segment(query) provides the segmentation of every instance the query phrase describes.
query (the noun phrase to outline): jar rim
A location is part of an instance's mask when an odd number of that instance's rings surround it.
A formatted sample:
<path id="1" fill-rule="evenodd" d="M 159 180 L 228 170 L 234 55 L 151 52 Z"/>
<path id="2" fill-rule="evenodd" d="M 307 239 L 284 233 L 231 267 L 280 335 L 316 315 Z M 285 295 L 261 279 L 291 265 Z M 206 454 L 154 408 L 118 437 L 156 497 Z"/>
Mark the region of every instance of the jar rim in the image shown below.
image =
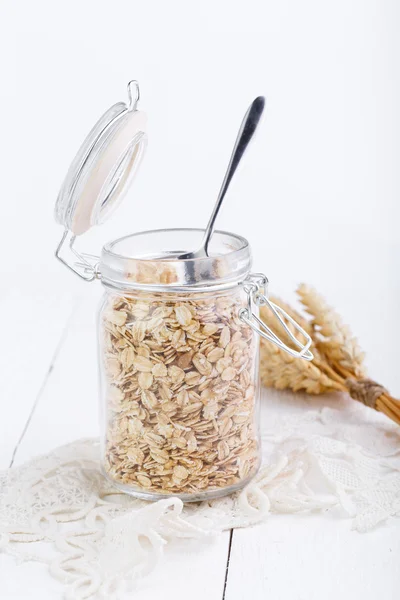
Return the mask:
<path id="1" fill-rule="evenodd" d="M 174 291 L 194 289 L 200 292 L 200 288 L 230 287 L 244 280 L 250 271 L 251 265 L 251 252 L 249 243 L 244 237 L 228 232 L 217 230 L 213 233 L 209 247 L 209 257 L 178 259 L 179 255 L 196 250 L 200 245 L 205 230 L 196 228 L 172 228 L 148 230 L 127 235 L 106 243 L 102 250 L 99 272 L 104 285 L 123 288 L 146 289 L 156 291 L 170 290 Z"/>

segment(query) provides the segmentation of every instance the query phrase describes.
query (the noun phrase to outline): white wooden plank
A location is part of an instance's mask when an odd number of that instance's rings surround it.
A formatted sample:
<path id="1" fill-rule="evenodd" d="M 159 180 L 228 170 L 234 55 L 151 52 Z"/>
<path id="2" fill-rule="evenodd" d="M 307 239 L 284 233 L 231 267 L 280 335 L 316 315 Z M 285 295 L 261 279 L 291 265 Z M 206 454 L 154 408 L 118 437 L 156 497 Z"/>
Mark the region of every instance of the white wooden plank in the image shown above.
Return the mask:
<path id="1" fill-rule="evenodd" d="M 76 309 L 67 332 L 65 341 L 59 352 L 58 358 L 51 372 L 27 431 L 16 455 L 16 464 L 23 462 L 33 456 L 50 450 L 55 447 L 79 438 L 98 435 L 97 372 L 97 354 L 95 324 L 98 296 L 89 293 L 83 300 L 81 305 Z"/>
<path id="2" fill-rule="evenodd" d="M 229 540 L 229 532 L 225 532 L 216 538 L 202 540 L 174 540 L 166 549 L 165 558 L 153 574 L 144 580 L 135 594 L 135 600 L 152 600 L 156 598 L 162 598 L 166 600 L 215 600 L 222 600 L 224 587 Z M 127 596 L 124 600 L 132 597 Z"/>
<path id="3" fill-rule="evenodd" d="M 150 574 L 139 582 L 133 595 L 127 594 L 120 600 L 152 600 L 159 598 L 166 600 L 209 600 L 222 600 L 223 594 L 227 548 L 229 537 L 228 532 L 217 537 L 203 541 L 195 540 L 174 540 L 165 547 L 164 555 L 160 562 Z M 5 600 L 63 600 L 65 596 L 60 582 L 50 577 L 47 566 L 40 563 L 23 563 L 18 565 L 12 557 L 0 553 L 1 597 Z"/>
<path id="4" fill-rule="evenodd" d="M 62 600 L 63 596 L 60 592 L 60 582 L 49 576 L 47 564 L 35 562 L 25 562 L 19 565 L 13 557 L 0 553 L 0 574 L 1 578 L 0 593 L 0 597 L 5 600 Z"/>
<path id="5" fill-rule="evenodd" d="M 36 454 L 45 452 L 58 445 L 83 437 L 98 436 L 97 367 L 97 354 L 95 328 L 97 298 L 86 298 L 74 315 L 63 345 L 34 412 L 29 426 L 16 454 L 15 464 L 19 464 Z M 222 600 L 229 543 L 229 531 L 212 540 L 177 540 L 166 546 L 165 558 L 149 578 L 144 579 L 135 595 L 138 600 L 149 600 L 156 597 L 174 600 L 186 600 L 189 596 L 194 600 L 203 600 L 205 595 L 211 600 Z M 62 598 L 61 585 L 58 596 L 54 590 L 54 583 L 47 585 L 48 576 L 44 570 L 37 583 L 37 597 L 42 600 Z M 18 598 L 24 588 L 28 594 L 28 577 L 25 589 L 21 581 L 15 582 L 15 569 L 11 569 L 9 574 L 7 570 L 3 576 L 4 585 L 8 586 L 10 598 Z M 26 567 L 22 564 L 18 570 L 23 576 Z"/>
<path id="6" fill-rule="evenodd" d="M 21 281 L 16 285 L 12 282 L 0 299 L 0 308 L 2 316 L 2 325 L 0 351 L 1 370 L 0 385 L 0 469 L 9 465 L 16 445 L 25 427 L 56 353 L 64 335 L 74 304 L 76 296 L 70 293 L 34 287 L 28 275 L 22 285 Z M 29 288 L 29 298 L 26 292 Z"/>
<path id="7" fill-rule="evenodd" d="M 375 600 L 379 598 L 397 598 L 400 581 L 400 573 L 398 561 L 400 550 L 399 527 L 382 527 L 367 534 L 360 534 L 350 530 L 350 522 L 333 520 L 323 516 L 276 515 L 271 517 L 267 523 L 245 530 L 235 530 L 230 558 L 225 600 L 242 600 L 247 597 L 256 600 L 270 598 L 274 600 L 323 600 L 352 599 Z"/>
<path id="8" fill-rule="evenodd" d="M 397 558 L 400 552 L 400 526 L 398 521 L 393 520 L 371 532 L 361 534 L 351 529 L 351 519 L 329 518 L 329 515 L 271 515 L 266 523 L 251 528 L 233 530 L 224 600 L 243 600 L 246 596 L 256 600 L 270 599 L 277 600 L 329 600 L 362 598 L 366 600 L 374 600 L 378 597 L 395 598 L 400 584 L 400 569 Z M 328 405 L 334 407 L 337 400 L 335 394 L 313 397 L 302 395 L 284 394 L 275 390 L 264 390 L 261 405 L 261 422 L 267 428 L 269 415 L 304 413 L 305 409 L 311 410 Z"/>

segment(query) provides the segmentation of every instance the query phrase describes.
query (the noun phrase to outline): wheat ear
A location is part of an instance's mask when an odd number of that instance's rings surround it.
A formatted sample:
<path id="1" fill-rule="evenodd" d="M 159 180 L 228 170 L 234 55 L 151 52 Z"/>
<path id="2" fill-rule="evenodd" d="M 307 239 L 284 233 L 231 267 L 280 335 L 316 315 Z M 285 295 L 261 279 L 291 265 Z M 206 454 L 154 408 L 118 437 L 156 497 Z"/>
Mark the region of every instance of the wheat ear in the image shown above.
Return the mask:
<path id="1" fill-rule="evenodd" d="M 357 340 L 352 334 L 348 326 L 344 324 L 341 317 L 333 308 L 328 305 L 323 297 L 313 288 L 302 283 L 297 289 L 297 293 L 306 311 L 312 318 L 312 322 L 315 332 L 315 344 L 326 356 L 331 364 L 335 364 L 349 371 L 353 372 L 355 377 L 363 377 L 365 374 L 365 369 L 363 363 L 365 356 L 358 344 Z"/>
<path id="2" fill-rule="evenodd" d="M 342 383 L 327 375 L 317 362 L 312 363 L 294 358 L 281 349 L 270 342 L 261 338 L 261 350 L 260 373 L 264 385 L 278 389 L 291 389 L 295 391 L 304 391 L 311 394 L 320 394 L 324 392 L 336 390 L 345 391 L 346 387 Z M 276 321 L 268 307 L 264 306 L 260 308 L 260 318 L 287 343 L 282 332 L 277 332 Z M 310 324 L 300 315 L 289 306 L 278 299 L 270 298 L 277 303 L 307 330 L 311 332 Z"/>
<path id="3" fill-rule="evenodd" d="M 311 394 L 319 394 L 330 391 L 346 391 L 355 399 L 383 413 L 400 425 L 400 401 L 392 397 L 382 386 L 365 377 L 363 362 L 364 355 L 358 345 L 357 341 L 352 335 L 348 327 L 344 325 L 341 318 L 314 289 L 303 284 L 298 288 L 298 294 L 307 313 L 312 317 L 308 320 L 291 306 L 279 299 L 271 297 L 271 300 L 283 308 L 313 339 L 311 349 L 314 355 L 312 363 L 292 357 L 283 350 L 265 339 L 261 338 L 261 352 L 260 373 L 264 385 L 281 389 L 289 388 L 295 391 L 304 391 Z M 291 340 L 268 307 L 263 305 L 260 310 L 260 316 L 264 323 L 288 345 L 292 347 Z M 290 323 L 286 322 L 292 333 L 299 335 Z"/>

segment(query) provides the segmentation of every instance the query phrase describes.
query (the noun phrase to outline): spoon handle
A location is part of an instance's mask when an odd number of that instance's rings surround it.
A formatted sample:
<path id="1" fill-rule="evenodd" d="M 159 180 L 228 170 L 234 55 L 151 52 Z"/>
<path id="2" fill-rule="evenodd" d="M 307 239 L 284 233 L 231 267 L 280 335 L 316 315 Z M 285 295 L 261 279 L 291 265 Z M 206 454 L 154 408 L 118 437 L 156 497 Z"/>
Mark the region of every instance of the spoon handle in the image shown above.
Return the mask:
<path id="1" fill-rule="evenodd" d="M 248 145 L 251 140 L 256 129 L 264 109 L 265 103 L 265 98 L 259 95 L 252 103 L 248 109 L 244 117 L 238 133 L 226 173 L 220 189 L 218 197 L 212 213 L 209 220 L 201 246 L 208 255 L 208 245 L 214 229 L 214 225 L 223 200 L 231 180 L 242 157 Z"/>

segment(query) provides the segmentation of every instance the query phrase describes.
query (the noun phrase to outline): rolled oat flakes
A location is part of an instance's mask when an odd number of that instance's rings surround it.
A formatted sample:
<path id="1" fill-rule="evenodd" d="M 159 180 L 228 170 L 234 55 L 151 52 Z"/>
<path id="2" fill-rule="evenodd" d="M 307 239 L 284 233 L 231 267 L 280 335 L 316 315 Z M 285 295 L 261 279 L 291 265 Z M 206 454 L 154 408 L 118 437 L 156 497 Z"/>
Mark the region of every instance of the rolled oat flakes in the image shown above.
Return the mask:
<path id="1" fill-rule="evenodd" d="M 105 468 L 107 475 L 118 484 L 157 494 L 195 495 L 207 491 L 233 487 L 254 474 L 258 465 L 258 446 L 255 415 L 257 382 L 256 349 L 252 331 L 238 317 L 238 312 L 244 301 L 241 290 L 237 288 L 233 291 L 211 295 L 187 294 L 184 298 L 166 294 L 148 296 L 138 293 L 133 296 L 109 294 L 103 311 L 100 329 L 103 348 L 103 385 L 106 409 Z"/>

